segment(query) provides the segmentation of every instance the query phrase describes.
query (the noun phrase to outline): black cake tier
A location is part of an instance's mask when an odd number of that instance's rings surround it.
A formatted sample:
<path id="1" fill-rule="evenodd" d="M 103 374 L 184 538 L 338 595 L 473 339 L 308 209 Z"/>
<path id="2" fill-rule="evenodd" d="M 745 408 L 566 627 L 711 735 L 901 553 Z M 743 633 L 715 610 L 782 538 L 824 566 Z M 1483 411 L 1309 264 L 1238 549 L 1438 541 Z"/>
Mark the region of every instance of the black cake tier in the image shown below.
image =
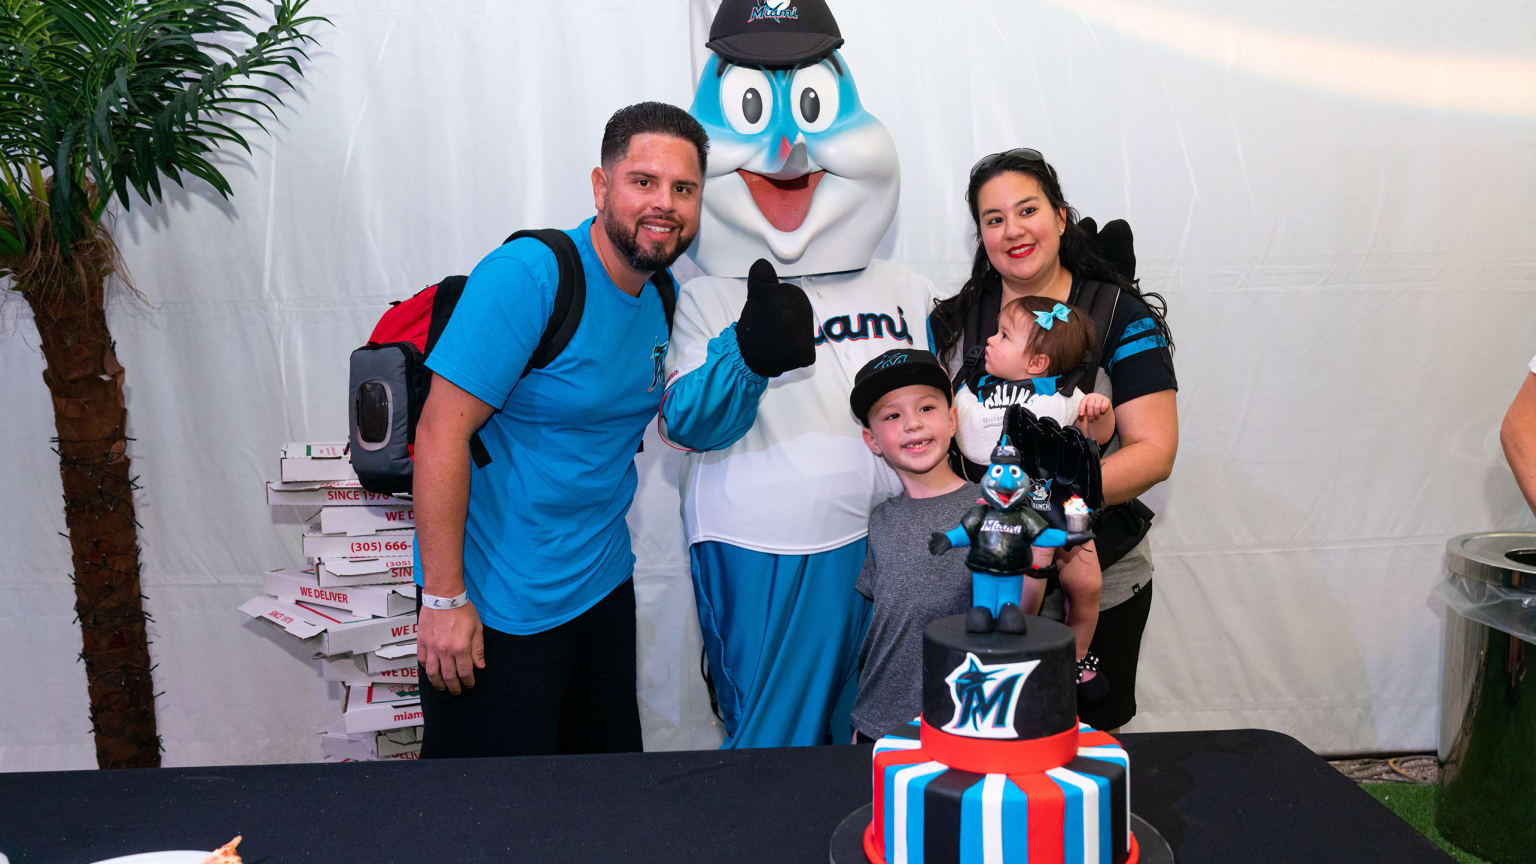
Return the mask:
<path id="1" fill-rule="evenodd" d="M 1062 623 L 1028 615 L 1026 634 L 968 633 L 961 615 L 940 618 L 927 627 L 924 634 L 923 721 L 946 733 L 976 738 L 1002 740 L 1036 739 L 1076 729 L 1075 645 L 1072 631 Z"/>

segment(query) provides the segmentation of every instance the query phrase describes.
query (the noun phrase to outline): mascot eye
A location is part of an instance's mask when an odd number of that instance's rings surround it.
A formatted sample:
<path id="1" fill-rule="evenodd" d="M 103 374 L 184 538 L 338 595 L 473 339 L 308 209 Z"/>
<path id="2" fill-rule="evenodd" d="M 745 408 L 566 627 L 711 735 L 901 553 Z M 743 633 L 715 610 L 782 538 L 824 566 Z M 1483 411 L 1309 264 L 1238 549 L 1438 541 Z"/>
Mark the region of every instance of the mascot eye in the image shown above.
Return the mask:
<path id="1" fill-rule="evenodd" d="M 768 77 L 760 70 L 733 65 L 724 75 L 720 84 L 721 109 L 726 120 L 734 131 L 741 134 L 754 134 L 764 131 L 772 115 L 772 88 Z"/>
<path id="2" fill-rule="evenodd" d="M 994 478 L 1000 478 L 1002 475 L 1002 466 L 993 466 L 990 472 Z"/>
<path id="3" fill-rule="evenodd" d="M 1016 479 L 1022 477 L 1022 472 L 1020 468 L 1016 467 L 1010 467 L 1009 471 L 1011 476 Z"/>
<path id="4" fill-rule="evenodd" d="M 839 85 L 835 73 L 824 63 L 797 70 L 792 80 L 791 89 L 795 120 L 804 132 L 820 132 L 828 129 L 838 115 L 839 103 Z"/>

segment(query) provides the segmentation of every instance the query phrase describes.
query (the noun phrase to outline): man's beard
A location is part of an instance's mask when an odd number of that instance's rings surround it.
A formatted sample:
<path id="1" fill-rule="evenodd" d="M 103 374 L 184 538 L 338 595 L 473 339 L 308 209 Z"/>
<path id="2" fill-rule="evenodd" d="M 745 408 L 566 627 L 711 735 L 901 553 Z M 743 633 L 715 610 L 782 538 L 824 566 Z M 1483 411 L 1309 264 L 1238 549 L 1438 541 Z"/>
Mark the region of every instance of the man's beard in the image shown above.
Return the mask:
<path id="1" fill-rule="evenodd" d="M 605 232 L 615 248 L 627 261 L 632 268 L 641 272 L 654 272 L 667 268 L 686 251 L 693 239 L 693 235 L 683 233 L 682 225 L 674 225 L 674 233 L 668 236 L 676 238 L 676 244 L 671 251 L 646 252 L 641 249 L 638 239 L 639 223 L 627 226 L 620 223 L 609 213 L 604 213 L 602 221 Z"/>

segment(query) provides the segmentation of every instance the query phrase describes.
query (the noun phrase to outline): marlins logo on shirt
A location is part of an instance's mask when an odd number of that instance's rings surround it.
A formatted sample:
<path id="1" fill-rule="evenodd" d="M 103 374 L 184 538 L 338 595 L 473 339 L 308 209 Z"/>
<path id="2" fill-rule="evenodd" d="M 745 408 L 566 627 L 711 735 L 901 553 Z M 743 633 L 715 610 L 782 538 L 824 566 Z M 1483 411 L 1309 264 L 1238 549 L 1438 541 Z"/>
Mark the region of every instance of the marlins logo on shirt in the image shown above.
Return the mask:
<path id="1" fill-rule="evenodd" d="M 946 678 L 955 707 L 955 713 L 949 723 L 942 727 L 942 731 L 970 737 L 993 738 L 1017 738 L 1014 726 L 1015 712 L 1024 681 L 1041 662 L 1037 659 L 1015 663 L 990 665 L 982 664 L 974 654 L 967 652 L 965 663 L 955 668 Z"/>
<path id="2" fill-rule="evenodd" d="M 651 355 L 653 366 L 653 378 L 646 392 L 652 392 L 663 380 L 665 376 L 665 370 L 664 366 L 669 340 L 655 345 Z"/>

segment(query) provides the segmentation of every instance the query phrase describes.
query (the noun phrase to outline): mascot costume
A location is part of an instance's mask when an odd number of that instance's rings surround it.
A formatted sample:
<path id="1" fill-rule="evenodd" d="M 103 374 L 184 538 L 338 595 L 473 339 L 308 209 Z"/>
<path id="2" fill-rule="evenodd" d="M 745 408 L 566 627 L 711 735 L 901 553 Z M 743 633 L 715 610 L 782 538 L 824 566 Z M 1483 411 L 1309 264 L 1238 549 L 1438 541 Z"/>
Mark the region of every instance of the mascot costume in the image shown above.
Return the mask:
<path id="1" fill-rule="evenodd" d="M 853 588 L 863 563 L 871 508 L 901 488 L 893 472 L 866 449 L 847 402 L 856 370 L 891 347 L 931 348 L 926 319 L 937 298 L 931 281 L 901 266 L 871 258 L 894 216 L 899 193 L 899 165 L 891 135 L 861 106 L 852 70 L 836 49 L 844 42 L 824 0 L 724 0 L 715 17 L 691 112 L 710 133 L 711 150 L 695 259 L 705 274 L 683 286 L 676 309 L 662 419 L 666 440 L 685 450 L 682 503 L 701 630 L 730 748 L 844 743 L 870 606 Z"/>

